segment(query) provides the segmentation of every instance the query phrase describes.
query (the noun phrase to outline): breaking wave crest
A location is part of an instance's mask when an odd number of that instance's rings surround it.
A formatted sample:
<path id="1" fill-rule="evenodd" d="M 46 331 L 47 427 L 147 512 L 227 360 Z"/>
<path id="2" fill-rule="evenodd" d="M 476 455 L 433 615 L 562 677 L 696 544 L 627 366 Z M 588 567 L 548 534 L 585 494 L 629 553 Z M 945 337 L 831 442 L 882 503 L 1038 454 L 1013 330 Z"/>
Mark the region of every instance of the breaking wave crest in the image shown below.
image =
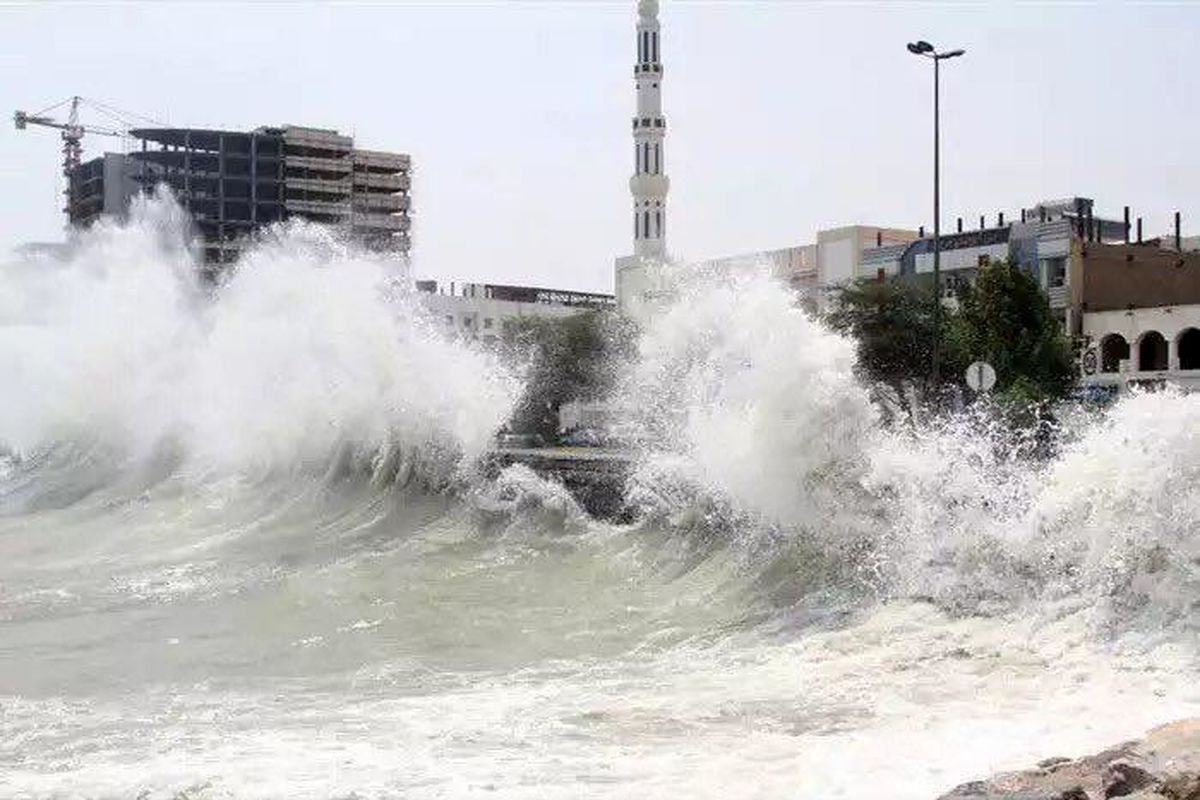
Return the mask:
<path id="1" fill-rule="evenodd" d="M 1025 612 L 1052 615 L 1085 608 L 1096 630 L 1144 631 L 1199 627 L 1196 599 L 1200 585 L 1200 427 L 1200 397 L 1170 391 L 1126 397 L 1106 414 L 1071 420 L 1057 453 L 1049 458 L 1031 459 L 1028 444 L 997 409 L 982 402 L 952 416 L 888 421 L 855 375 L 854 343 L 826 329 L 765 271 L 748 269 L 716 274 L 702 269 L 676 273 L 666 306 L 649 324 L 618 400 L 633 420 L 624 431 L 641 453 L 632 491 L 633 502 L 666 524 L 726 538 L 749 552 L 756 569 L 785 572 L 824 599 L 830 590 L 876 599 L 925 597 L 958 614 Z"/>
<path id="2" fill-rule="evenodd" d="M 316 479 L 330 486 L 349 476 L 379 490 L 439 491 L 452 485 L 488 531 L 616 531 L 610 535 L 680 538 L 686 564 L 733 557 L 750 591 L 776 608 L 845 608 L 900 598 L 925 598 L 956 614 L 1087 613 L 1095 631 L 1116 632 L 1195 630 L 1200 582 L 1200 437 L 1200 397 L 1168 392 L 1129 396 L 1105 414 L 1073 421 L 1054 456 L 1035 460 L 996 410 L 981 402 L 958 414 L 921 420 L 885 414 L 855 373 L 854 343 L 828 330 L 765 271 L 674 268 L 670 299 L 641 335 L 637 357 L 625 365 L 613 405 L 623 411 L 620 434 L 639 455 L 626 498 L 642 518 L 632 529 L 607 528 L 587 518 L 566 489 L 517 465 L 486 481 L 470 469 L 511 412 L 521 389 L 519 375 L 495 355 L 450 339 L 420 311 L 402 265 L 357 252 L 323 229 L 298 223 L 270 231 L 215 285 L 204 278 L 187 244 L 185 215 L 168 196 L 138 201 L 126 223 L 104 223 L 84 234 L 61 261 L 8 264 L 0 274 L 0 371 L 21 389 L 0 395 L 0 439 L 5 455 L 0 506 L 7 513 L 69 507 L 103 488 L 108 499 L 138 497 L 157 486 L 221 484 L 274 488 Z"/>
<path id="3" fill-rule="evenodd" d="M 614 399 L 637 460 L 627 495 L 640 517 L 621 525 L 590 519 L 562 486 L 517 464 L 489 479 L 470 467 L 512 410 L 521 382 L 508 364 L 445 336 L 422 315 L 398 266 L 353 251 L 323 230 L 296 224 L 269 232 L 216 286 L 199 277 L 180 209 L 161 198 L 137 204 L 129 221 L 92 229 L 63 260 L 0 267 L 0 679 L 0 794 L 20 797 L 143 798 L 547 797 L 929 797 L 970 777 L 1053 755 L 1089 751 L 1200 707 L 1195 685 L 1200 571 L 1200 397 L 1165 392 L 1131 396 L 1097 417 L 1066 418 L 1056 452 L 1037 457 L 986 403 L 949 416 L 910 420 L 887 411 L 854 375 L 854 345 L 796 306 L 782 285 L 756 273 L 679 269 L 670 302 L 644 332 Z"/>
<path id="4" fill-rule="evenodd" d="M 63 458 L 79 457 L 79 469 L 96 477 L 104 464 L 122 464 L 122 470 L 170 467 L 196 476 L 354 470 L 405 483 L 414 475 L 437 485 L 453 479 L 459 467 L 481 453 L 514 404 L 519 382 L 494 356 L 446 339 L 421 312 L 401 264 L 355 251 L 325 229 L 295 223 L 271 230 L 215 285 L 205 279 L 188 245 L 185 214 L 168 196 L 136 201 L 126 223 L 102 223 L 82 235 L 62 260 L 7 264 L 0 274 L 0 372 L 17 390 L 0 395 L 0 445 L 16 458 L 62 472 Z"/>

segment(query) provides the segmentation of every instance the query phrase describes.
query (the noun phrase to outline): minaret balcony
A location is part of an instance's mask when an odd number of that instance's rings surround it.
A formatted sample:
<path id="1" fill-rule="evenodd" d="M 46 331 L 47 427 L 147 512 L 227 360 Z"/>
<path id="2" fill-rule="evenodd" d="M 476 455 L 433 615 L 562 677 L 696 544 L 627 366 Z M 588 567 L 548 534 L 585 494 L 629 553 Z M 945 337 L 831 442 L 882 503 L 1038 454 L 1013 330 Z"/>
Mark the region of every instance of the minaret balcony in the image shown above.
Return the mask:
<path id="1" fill-rule="evenodd" d="M 634 72 L 635 77 L 643 73 L 662 73 L 662 65 L 659 63 L 640 63 L 642 64 L 635 65 Z"/>
<path id="2" fill-rule="evenodd" d="M 666 121 L 664 117 L 634 117 L 632 120 L 632 126 L 634 129 L 643 128 L 649 128 L 666 129 Z"/>
<path id="3" fill-rule="evenodd" d="M 630 182 L 631 193 L 636 197 L 648 198 L 666 197 L 670 184 L 668 176 L 661 174 L 638 174 L 631 177 Z"/>

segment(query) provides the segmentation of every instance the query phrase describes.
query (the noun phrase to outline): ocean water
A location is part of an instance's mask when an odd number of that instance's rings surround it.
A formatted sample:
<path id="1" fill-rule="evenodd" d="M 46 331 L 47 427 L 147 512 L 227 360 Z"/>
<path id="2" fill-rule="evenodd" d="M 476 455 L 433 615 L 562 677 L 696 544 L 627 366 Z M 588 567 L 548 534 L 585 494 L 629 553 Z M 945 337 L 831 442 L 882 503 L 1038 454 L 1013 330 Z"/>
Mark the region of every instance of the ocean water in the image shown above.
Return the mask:
<path id="1" fill-rule="evenodd" d="M 561 489 L 517 467 L 487 481 L 475 465 L 521 393 L 522 369 L 446 336 L 422 314 L 396 267 L 350 251 L 318 228 L 278 229 L 218 288 L 205 287 L 184 244 L 182 213 L 168 201 L 146 201 L 127 223 L 93 230 L 69 258 L 0 266 L 0 796 L 20 798 L 779 798 L 926 798 L 989 772 L 1098 748 L 1200 709 L 1197 675 L 1200 583 L 1200 398 L 1167 393 L 1132 396 L 1104 414 L 1068 420 L 1070 433 L 1053 459 L 1030 462 L 983 409 L 940 422 L 892 424 L 853 375 L 853 346 L 793 307 L 779 286 L 757 273 L 680 273 L 673 303 L 644 333 L 617 391 L 638 465 L 627 494 L 639 521 L 622 526 L 588 518 Z"/>

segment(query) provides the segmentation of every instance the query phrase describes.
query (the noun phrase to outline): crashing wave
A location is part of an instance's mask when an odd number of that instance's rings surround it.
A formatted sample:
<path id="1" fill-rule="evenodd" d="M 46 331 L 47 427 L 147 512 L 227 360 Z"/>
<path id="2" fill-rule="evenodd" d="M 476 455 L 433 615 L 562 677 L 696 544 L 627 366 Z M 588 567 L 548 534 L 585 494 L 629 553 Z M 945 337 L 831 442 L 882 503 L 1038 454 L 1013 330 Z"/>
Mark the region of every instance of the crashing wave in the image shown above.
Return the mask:
<path id="1" fill-rule="evenodd" d="M 398 263 L 351 249 L 324 228 L 298 223 L 270 230 L 213 286 L 187 243 L 186 215 L 168 195 L 137 201 L 127 222 L 102 222 L 81 236 L 64 260 L 0 266 L 0 372 L 23 388 L 0 395 L 0 442 L 20 454 L 78 441 L 97 444 L 128 465 L 155 459 L 167 443 L 180 454 L 179 469 L 198 475 L 360 468 L 372 476 L 407 482 L 416 474 L 436 485 L 451 482 L 460 464 L 482 453 L 514 404 L 519 382 L 494 356 L 449 340 L 423 314 Z"/>

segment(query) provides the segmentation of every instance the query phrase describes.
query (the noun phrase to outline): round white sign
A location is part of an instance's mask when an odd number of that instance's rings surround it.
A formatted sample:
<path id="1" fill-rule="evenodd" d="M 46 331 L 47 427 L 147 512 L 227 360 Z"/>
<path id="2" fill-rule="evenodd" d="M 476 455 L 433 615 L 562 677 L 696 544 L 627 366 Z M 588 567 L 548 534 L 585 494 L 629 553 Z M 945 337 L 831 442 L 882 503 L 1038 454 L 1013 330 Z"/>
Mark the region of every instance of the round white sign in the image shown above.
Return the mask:
<path id="1" fill-rule="evenodd" d="M 976 361 L 968 366 L 965 377 L 967 385 L 976 392 L 988 392 L 993 388 L 996 382 L 996 374 L 994 368 L 988 363 L 981 361 Z"/>

